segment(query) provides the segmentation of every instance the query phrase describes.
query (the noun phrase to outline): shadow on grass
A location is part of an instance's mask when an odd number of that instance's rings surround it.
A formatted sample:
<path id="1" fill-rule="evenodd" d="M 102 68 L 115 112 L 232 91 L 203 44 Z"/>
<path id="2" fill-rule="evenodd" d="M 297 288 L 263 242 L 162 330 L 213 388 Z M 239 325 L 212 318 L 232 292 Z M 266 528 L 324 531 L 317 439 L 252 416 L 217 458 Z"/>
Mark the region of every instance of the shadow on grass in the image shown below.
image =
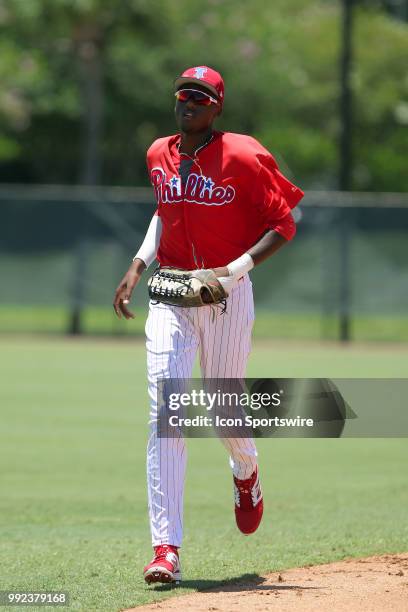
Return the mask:
<path id="1" fill-rule="evenodd" d="M 267 578 L 254 574 L 244 574 L 244 575 L 226 580 L 206 580 L 202 579 L 194 580 L 187 580 L 183 581 L 179 584 L 162 584 L 155 586 L 151 584 L 152 591 L 161 592 L 186 589 L 194 589 L 198 591 L 203 591 L 210 590 L 215 593 L 220 592 L 237 592 L 249 590 L 254 591 L 270 591 L 305 590 L 318 590 L 320 587 L 308 587 L 297 585 L 286 585 L 279 582 L 275 584 L 265 584 Z"/>

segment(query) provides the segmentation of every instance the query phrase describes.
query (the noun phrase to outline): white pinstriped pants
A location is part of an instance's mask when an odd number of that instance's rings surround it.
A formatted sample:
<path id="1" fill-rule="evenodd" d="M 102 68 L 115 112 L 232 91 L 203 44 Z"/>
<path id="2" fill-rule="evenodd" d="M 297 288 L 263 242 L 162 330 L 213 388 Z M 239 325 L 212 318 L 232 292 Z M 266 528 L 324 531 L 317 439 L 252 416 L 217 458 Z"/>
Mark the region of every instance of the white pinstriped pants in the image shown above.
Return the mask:
<path id="1" fill-rule="evenodd" d="M 150 401 L 149 437 L 147 449 L 147 477 L 149 514 L 153 547 L 162 543 L 181 547 L 183 532 L 183 501 L 186 460 L 186 445 L 183 437 L 161 438 L 157 436 L 157 423 L 158 405 L 157 380 L 165 378 L 190 378 L 198 348 L 200 352 L 200 365 L 203 378 L 244 378 L 247 361 L 251 347 L 251 335 L 254 318 L 254 307 L 251 282 L 246 274 L 232 290 L 227 300 L 227 311 L 222 315 L 217 307 L 213 318 L 211 307 L 183 308 L 170 306 L 162 303 L 150 303 L 149 312 L 145 330 L 146 334 L 148 385 Z M 235 476 L 241 479 L 249 478 L 257 465 L 257 451 L 252 438 L 220 438 L 230 455 L 230 464 Z"/>

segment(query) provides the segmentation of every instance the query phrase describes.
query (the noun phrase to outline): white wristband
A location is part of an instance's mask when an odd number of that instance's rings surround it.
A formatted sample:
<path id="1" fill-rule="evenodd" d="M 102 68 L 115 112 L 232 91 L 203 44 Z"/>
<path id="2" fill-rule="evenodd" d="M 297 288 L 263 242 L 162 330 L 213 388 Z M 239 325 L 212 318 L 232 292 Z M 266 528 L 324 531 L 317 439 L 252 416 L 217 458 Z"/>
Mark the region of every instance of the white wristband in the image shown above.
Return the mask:
<path id="1" fill-rule="evenodd" d="M 252 257 L 248 253 L 244 253 L 242 256 L 227 265 L 228 270 L 230 275 L 238 279 L 242 277 L 254 267 L 254 263 Z"/>
<path id="2" fill-rule="evenodd" d="M 223 287 L 224 289 L 227 293 L 229 295 L 232 290 L 238 282 L 238 279 L 232 276 L 227 276 L 229 277 L 218 277 L 218 280 Z"/>
<path id="3" fill-rule="evenodd" d="M 142 260 L 146 265 L 146 269 L 153 262 L 156 256 L 160 240 L 162 229 L 162 225 L 160 217 L 158 215 L 154 215 L 151 221 L 144 240 L 139 250 L 133 259 L 133 261 L 137 258 Z"/>

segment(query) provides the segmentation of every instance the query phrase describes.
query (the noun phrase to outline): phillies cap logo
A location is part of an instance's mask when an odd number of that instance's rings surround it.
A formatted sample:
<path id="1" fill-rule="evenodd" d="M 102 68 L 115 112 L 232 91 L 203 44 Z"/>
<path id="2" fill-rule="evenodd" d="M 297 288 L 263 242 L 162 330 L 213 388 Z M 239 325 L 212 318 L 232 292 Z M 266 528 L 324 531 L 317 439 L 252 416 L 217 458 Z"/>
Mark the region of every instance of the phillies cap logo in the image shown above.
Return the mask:
<path id="1" fill-rule="evenodd" d="M 207 68 L 201 67 L 198 67 L 194 68 L 194 77 L 198 79 L 203 79 L 207 70 Z"/>

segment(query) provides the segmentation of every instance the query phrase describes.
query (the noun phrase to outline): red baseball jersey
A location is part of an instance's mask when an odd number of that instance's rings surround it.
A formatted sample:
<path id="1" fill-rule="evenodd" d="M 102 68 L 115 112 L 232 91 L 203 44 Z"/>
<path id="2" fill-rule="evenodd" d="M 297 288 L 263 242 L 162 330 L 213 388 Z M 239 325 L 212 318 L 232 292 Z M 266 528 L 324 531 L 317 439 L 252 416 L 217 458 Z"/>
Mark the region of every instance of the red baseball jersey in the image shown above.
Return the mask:
<path id="1" fill-rule="evenodd" d="M 213 133 L 213 139 L 199 151 L 184 185 L 179 173 L 181 155 L 178 150 L 180 134 L 158 139 L 152 144 L 147 153 L 147 164 L 158 207 L 157 212 L 162 222 L 162 233 L 157 258 L 160 264 L 187 269 L 224 266 L 240 256 L 256 243 L 268 229 L 273 229 L 289 240 L 295 235 L 295 224 L 290 211 L 303 197 L 304 193 L 281 174 L 274 158 L 256 139 L 245 135 L 218 131 Z"/>

